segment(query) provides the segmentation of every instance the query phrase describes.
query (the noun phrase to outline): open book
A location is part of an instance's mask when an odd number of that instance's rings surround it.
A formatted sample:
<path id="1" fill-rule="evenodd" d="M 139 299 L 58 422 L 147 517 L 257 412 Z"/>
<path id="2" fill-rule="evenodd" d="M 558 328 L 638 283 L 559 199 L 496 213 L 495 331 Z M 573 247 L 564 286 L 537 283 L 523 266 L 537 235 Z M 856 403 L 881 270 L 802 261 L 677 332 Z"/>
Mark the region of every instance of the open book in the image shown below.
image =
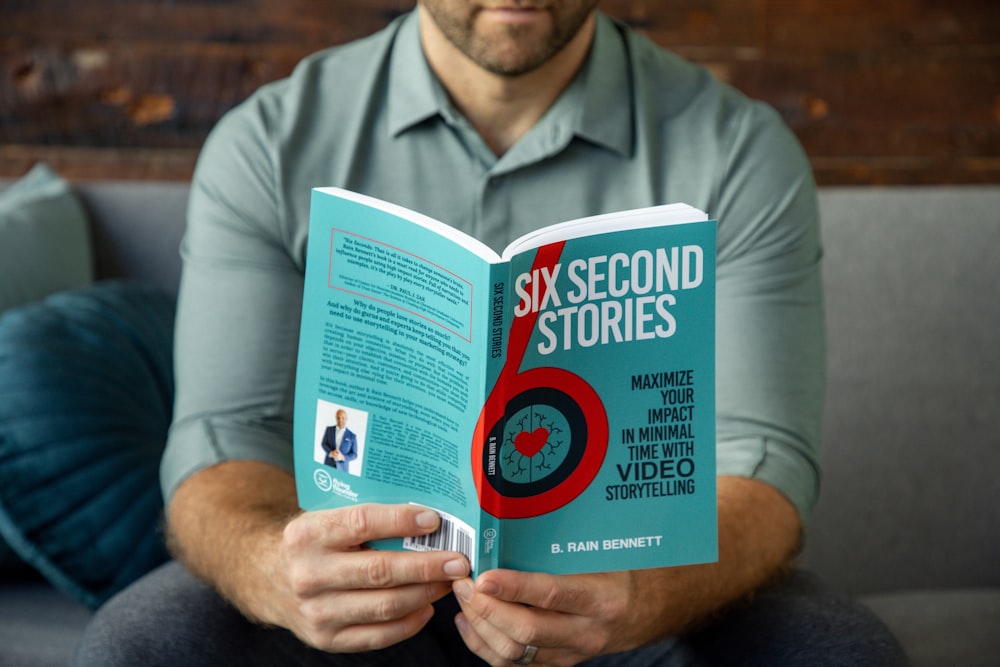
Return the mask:
<path id="1" fill-rule="evenodd" d="M 443 518 L 441 529 L 427 537 L 379 541 L 376 548 L 457 550 L 468 556 L 475 573 L 497 567 L 565 574 L 713 562 L 717 556 L 715 465 L 715 222 L 683 203 L 603 215 L 546 227 L 514 241 L 500 256 L 478 241 L 442 223 L 395 205 L 333 187 L 313 190 L 295 397 L 294 436 L 296 480 L 301 507 L 311 510 L 368 502 L 418 504 L 435 509 Z"/>

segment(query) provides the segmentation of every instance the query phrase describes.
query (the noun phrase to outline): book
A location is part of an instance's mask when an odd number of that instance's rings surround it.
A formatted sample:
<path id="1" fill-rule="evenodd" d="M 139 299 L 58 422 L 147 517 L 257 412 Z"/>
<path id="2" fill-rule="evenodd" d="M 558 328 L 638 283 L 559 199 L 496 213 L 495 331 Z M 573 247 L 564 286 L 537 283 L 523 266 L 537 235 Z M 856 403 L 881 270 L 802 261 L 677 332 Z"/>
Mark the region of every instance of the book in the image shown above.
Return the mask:
<path id="1" fill-rule="evenodd" d="M 474 574 L 497 567 L 562 574 L 671 566 L 717 560 L 715 433 L 715 222 L 690 205 L 672 204 L 583 218 L 539 229 L 512 242 L 501 255 L 453 227 L 402 207 L 335 187 L 312 190 L 294 406 L 295 473 L 300 506 L 309 511 L 361 503 L 411 503 L 432 508 L 443 518 L 440 529 L 428 536 L 376 541 L 374 548 L 456 550 L 468 556 Z"/>

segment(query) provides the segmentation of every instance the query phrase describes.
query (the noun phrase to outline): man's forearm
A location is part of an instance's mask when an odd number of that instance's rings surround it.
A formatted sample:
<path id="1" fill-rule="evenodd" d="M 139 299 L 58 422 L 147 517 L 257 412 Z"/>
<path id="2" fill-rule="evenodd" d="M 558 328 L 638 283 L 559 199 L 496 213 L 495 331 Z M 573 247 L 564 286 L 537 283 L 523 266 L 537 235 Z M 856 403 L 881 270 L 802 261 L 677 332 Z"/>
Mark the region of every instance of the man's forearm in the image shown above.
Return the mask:
<path id="1" fill-rule="evenodd" d="M 168 508 L 168 534 L 172 553 L 195 574 L 212 585 L 246 614 L 255 620 L 270 622 L 276 610 L 269 610 L 261 606 L 269 596 L 256 588 L 262 583 L 274 580 L 266 574 L 275 566 L 284 527 L 299 510 L 296 498 L 294 480 L 286 471 L 267 464 L 253 461 L 231 461 L 198 471 L 178 488 Z"/>
<path id="2" fill-rule="evenodd" d="M 638 603 L 632 614 L 632 625 L 638 634 L 633 639 L 639 644 L 682 633 L 709 618 L 720 609 L 744 597 L 788 568 L 797 550 L 801 528 L 799 517 L 792 505 L 778 491 L 763 483 L 739 477 L 720 477 L 718 481 L 719 558 L 717 563 L 633 572 Z"/>

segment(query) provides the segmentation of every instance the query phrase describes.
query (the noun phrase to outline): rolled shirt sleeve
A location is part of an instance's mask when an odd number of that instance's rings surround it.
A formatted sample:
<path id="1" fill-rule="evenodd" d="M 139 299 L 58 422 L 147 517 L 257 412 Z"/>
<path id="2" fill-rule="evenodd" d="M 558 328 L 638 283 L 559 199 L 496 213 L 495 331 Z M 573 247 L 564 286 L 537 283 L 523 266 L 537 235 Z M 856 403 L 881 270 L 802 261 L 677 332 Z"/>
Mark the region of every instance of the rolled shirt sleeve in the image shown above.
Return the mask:
<path id="1" fill-rule="evenodd" d="M 267 144 L 254 138 L 266 136 L 266 128 L 254 126 L 257 114 L 241 113 L 223 121 L 204 146 L 192 185 L 187 228 L 181 249 L 184 265 L 176 322 L 175 353 L 176 393 L 173 422 L 161 467 L 161 487 L 169 499 L 180 482 L 196 471 L 223 461 L 245 459 L 264 461 L 291 470 L 291 413 L 302 291 L 302 265 L 294 255 L 295 239 L 288 239 Z"/>
<path id="2" fill-rule="evenodd" d="M 717 283 L 717 474 L 752 477 L 771 484 L 787 497 L 806 521 L 816 501 L 820 484 L 819 447 L 825 376 L 824 320 L 821 277 L 821 247 L 815 189 L 808 161 L 793 137 L 769 108 L 756 104 L 749 107 L 740 121 L 733 124 L 733 148 L 722 176 L 718 208 L 720 220 Z"/>

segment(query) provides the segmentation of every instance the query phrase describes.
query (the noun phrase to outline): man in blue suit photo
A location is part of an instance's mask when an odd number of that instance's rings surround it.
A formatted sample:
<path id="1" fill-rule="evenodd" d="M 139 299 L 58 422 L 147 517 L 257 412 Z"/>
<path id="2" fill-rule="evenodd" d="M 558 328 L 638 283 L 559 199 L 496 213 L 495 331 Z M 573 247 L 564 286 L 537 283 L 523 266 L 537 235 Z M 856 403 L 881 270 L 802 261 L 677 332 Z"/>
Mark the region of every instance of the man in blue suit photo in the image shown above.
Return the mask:
<path id="1" fill-rule="evenodd" d="M 323 436 L 321 445 L 326 454 L 324 463 L 344 472 L 349 472 L 349 462 L 357 458 L 357 439 L 355 434 L 347 428 L 347 412 L 340 408 L 336 413 L 336 426 L 327 427 Z"/>

